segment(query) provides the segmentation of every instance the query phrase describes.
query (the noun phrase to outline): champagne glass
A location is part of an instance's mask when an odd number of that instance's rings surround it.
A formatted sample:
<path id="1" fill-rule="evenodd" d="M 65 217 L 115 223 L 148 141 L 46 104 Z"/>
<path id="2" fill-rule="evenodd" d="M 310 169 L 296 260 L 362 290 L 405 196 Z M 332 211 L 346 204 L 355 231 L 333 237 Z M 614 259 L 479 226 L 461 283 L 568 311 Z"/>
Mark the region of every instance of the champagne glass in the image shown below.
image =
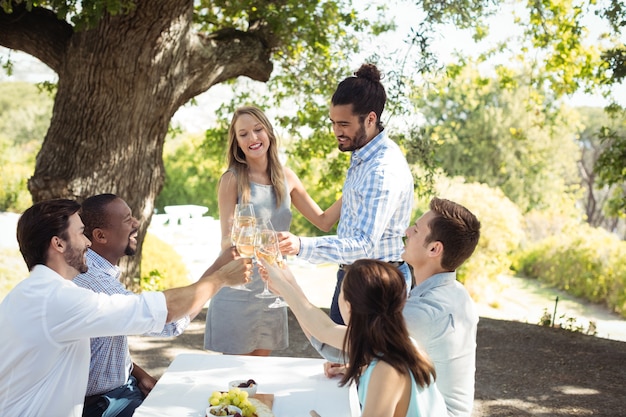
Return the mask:
<path id="1" fill-rule="evenodd" d="M 235 245 L 241 257 L 248 258 L 254 258 L 255 252 L 256 238 L 256 234 L 257 230 L 255 225 L 249 225 L 249 224 L 239 228 L 238 234 L 236 238 L 236 243 Z M 231 286 L 231 288 L 239 290 L 251 291 L 245 284 L 241 284 L 236 286 Z"/>
<path id="2" fill-rule="evenodd" d="M 258 259 L 263 259 L 269 264 L 275 264 L 278 255 L 280 254 L 278 244 L 278 237 L 270 221 L 266 219 L 262 221 L 258 227 L 257 234 L 256 255 Z M 268 281 L 264 281 L 264 289 L 261 293 L 255 294 L 256 297 L 261 298 L 273 298 L 277 296 L 269 290 Z"/>
<path id="3" fill-rule="evenodd" d="M 254 226 L 256 225 L 256 219 L 253 205 L 248 203 L 249 204 L 236 204 L 233 219 L 231 231 L 231 244 L 236 247 L 236 240 L 239 234 L 239 231 L 241 227 L 249 225 Z"/>

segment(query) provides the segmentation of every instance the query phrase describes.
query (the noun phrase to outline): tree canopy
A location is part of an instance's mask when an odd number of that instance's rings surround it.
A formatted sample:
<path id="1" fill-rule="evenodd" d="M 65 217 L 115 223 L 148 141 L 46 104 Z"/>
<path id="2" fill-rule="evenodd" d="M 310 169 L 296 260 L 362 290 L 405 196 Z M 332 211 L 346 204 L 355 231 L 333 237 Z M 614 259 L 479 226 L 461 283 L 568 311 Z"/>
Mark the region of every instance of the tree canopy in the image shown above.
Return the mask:
<path id="1" fill-rule="evenodd" d="M 113 192 L 125 198 L 142 223 L 140 234 L 144 235 L 164 180 L 162 153 L 169 122 L 178 108 L 218 83 L 226 83 L 243 76 L 269 85 L 264 105 L 291 109 L 277 118 L 294 139 L 306 137 L 292 152 L 303 160 L 326 157 L 336 151 L 325 121 L 328 97 L 338 81 L 351 73 L 350 58 L 360 48 L 358 33 L 377 35 L 393 27 L 382 10 L 366 20 L 362 11 L 377 7 L 371 3 L 354 5 L 348 0 L 275 1 L 179 0 L 109 0 L 105 1 L 57 0 L 0 0 L 0 45 L 25 52 L 41 60 L 59 75 L 52 116 L 28 186 L 34 201 L 55 197 L 83 198 L 101 192 Z M 609 0 L 605 3 L 568 0 L 545 0 L 526 2 L 518 20 L 527 28 L 519 61 L 532 66 L 530 83 L 541 95 L 555 99 L 581 89 L 591 89 L 622 81 L 624 74 L 624 44 L 619 38 L 626 14 L 621 0 Z M 489 33 L 483 19 L 505 2 L 497 0 L 389 2 L 388 7 L 418 6 L 414 27 L 407 36 L 407 45 L 415 55 L 398 54 L 398 45 L 390 45 L 369 58 L 387 65 L 390 114 L 412 110 L 404 108 L 406 97 L 424 89 L 423 76 L 435 68 L 430 43 L 437 24 L 448 23 L 471 29 L 476 40 Z M 585 13 L 596 13 L 607 24 L 602 47 L 586 45 Z M 333 158 L 328 163 L 329 182 L 341 178 L 345 160 Z M 250 96 L 245 90 L 236 100 L 244 103 Z M 507 45 L 503 43 L 485 56 L 501 52 Z M 505 81 L 509 69 L 502 67 L 499 71 Z M 407 147 L 413 138 L 401 138 Z M 137 276 L 137 270 L 130 270 L 130 276 Z"/>
<path id="2" fill-rule="evenodd" d="M 296 76 L 309 80 L 335 80 L 338 73 L 347 74 L 341 66 L 343 56 L 356 48 L 351 33 L 376 25 L 358 19 L 348 2 L 340 1 L 197 1 L 164 0 L 155 3 L 147 0 L 123 1 L 2 1 L 0 5 L 0 44 L 35 56 L 58 74 L 52 118 L 28 185 L 34 201 L 57 197 L 83 199 L 90 195 L 103 192 L 113 192 L 125 198 L 142 223 L 140 234 L 144 235 L 154 208 L 154 201 L 162 187 L 164 174 L 162 158 L 163 143 L 172 116 L 178 108 L 211 86 L 243 76 L 265 83 L 275 71 L 285 77 Z M 137 270 L 130 270 L 130 276 L 138 276 Z"/>

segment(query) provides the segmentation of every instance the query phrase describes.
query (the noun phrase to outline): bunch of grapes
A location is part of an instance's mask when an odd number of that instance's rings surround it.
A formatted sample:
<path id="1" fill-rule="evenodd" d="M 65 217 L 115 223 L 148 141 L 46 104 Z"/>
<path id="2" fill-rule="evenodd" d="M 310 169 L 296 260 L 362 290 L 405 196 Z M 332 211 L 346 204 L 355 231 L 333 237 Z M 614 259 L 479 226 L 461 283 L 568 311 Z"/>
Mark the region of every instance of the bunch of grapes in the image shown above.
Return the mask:
<path id="1" fill-rule="evenodd" d="M 242 411 L 243 417 L 252 417 L 256 411 L 256 407 L 248 401 L 248 393 L 237 388 L 233 388 L 226 392 L 214 391 L 209 399 L 209 403 L 213 406 L 220 405 L 233 405 L 240 408 Z"/>

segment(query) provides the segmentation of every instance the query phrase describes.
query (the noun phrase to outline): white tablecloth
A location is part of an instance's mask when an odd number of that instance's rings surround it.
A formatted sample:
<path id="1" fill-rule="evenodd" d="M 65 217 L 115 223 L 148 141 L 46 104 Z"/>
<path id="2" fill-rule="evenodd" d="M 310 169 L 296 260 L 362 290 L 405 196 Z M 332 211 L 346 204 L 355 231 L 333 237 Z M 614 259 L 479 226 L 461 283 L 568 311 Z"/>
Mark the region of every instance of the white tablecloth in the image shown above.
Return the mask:
<path id="1" fill-rule="evenodd" d="M 228 381 L 240 379 L 246 380 L 253 379 L 258 383 L 258 393 L 274 394 L 273 414 L 277 417 L 310 417 L 309 410 L 315 410 L 323 417 L 356 417 L 361 415 L 355 387 L 338 387 L 338 378 L 330 379 L 323 374 L 323 359 L 218 355 L 205 353 L 179 354 L 160 379 L 155 387 L 143 403 L 135 412 L 134 417 L 204 417 L 212 391 L 228 391 Z"/>

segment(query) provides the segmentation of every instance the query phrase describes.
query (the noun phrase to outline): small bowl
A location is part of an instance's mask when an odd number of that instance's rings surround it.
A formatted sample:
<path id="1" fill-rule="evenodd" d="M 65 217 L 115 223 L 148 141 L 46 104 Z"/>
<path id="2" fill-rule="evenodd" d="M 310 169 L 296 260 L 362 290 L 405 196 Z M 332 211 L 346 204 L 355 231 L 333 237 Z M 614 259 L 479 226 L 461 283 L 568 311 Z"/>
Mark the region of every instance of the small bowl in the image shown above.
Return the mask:
<path id="1" fill-rule="evenodd" d="M 224 408 L 226 408 L 228 412 L 227 416 L 228 415 L 235 415 L 235 413 L 237 413 L 242 414 L 242 410 L 239 408 L 233 405 L 224 406 L 222 405 L 218 405 L 216 406 L 212 406 L 206 409 L 206 415 L 207 417 L 211 417 L 215 415 L 210 411 L 220 410 Z"/>
<path id="2" fill-rule="evenodd" d="M 255 395 L 257 391 L 257 385 L 258 384 L 254 383 L 247 387 L 240 387 L 238 386 L 242 384 L 246 384 L 250 381 L 248 380 L 236 380 L 228 382 L 228 386 L 229 390 L 235 388 L 237 388 L 248 393 L 248 396 L 251 397 Z"/>

